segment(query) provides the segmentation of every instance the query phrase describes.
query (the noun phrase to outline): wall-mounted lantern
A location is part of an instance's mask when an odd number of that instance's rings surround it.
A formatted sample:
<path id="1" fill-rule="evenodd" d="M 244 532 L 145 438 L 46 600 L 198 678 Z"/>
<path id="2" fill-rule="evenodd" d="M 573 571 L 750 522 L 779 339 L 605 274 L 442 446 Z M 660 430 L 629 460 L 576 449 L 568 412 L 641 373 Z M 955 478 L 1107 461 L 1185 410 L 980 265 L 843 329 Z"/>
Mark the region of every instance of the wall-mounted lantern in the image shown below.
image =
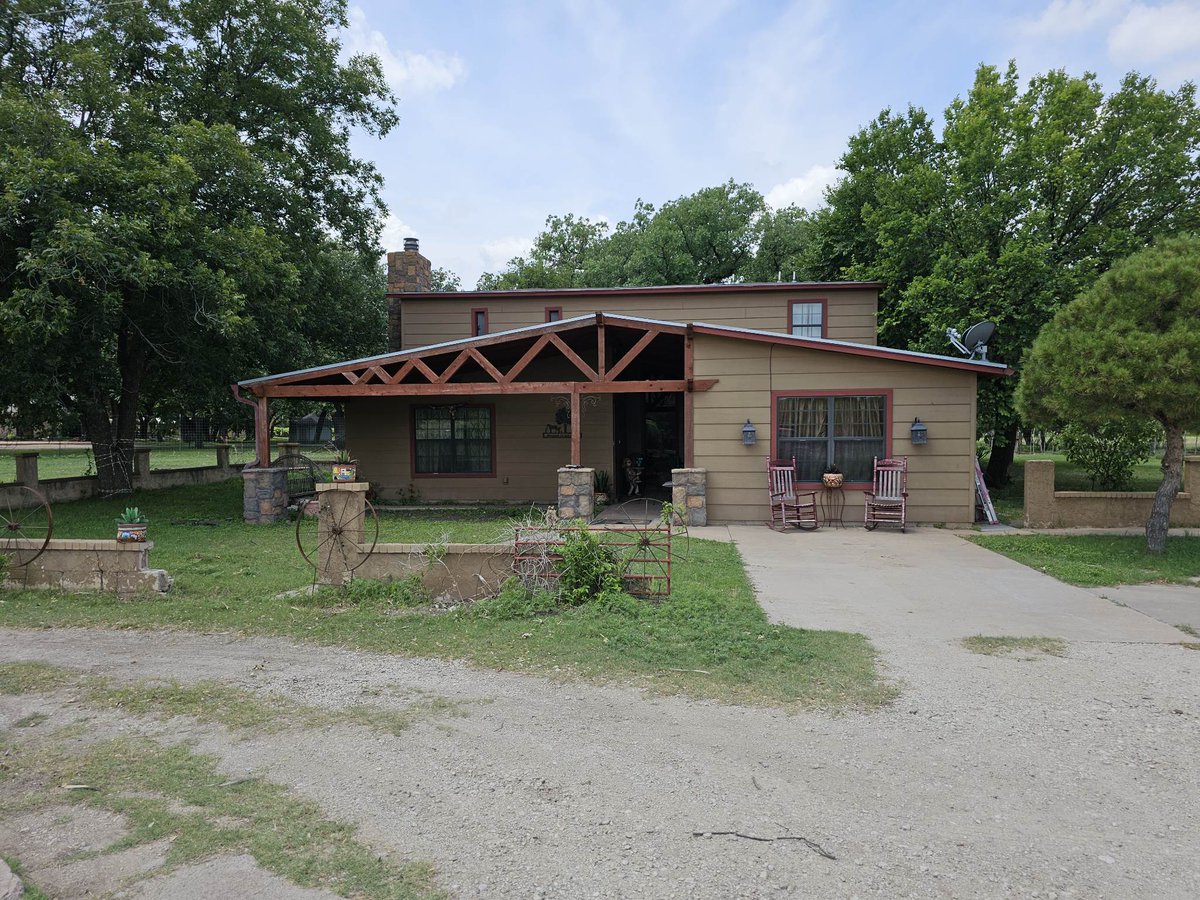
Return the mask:
<path id="1" fill-rule="evenodd" d="M 743 445 L 748 446 L 752 446 L 756 444 L 757 436 L 756 428 L 748 418 L 741 430 L 742 440 Z"/>
<path id="2" fill-rule="evenodd" d="M 911 427 L 911 443 L 914 445 L 925 445 L 928 441 L 928 433 L 926 425 L 917 416 L 914 421 Z"/>

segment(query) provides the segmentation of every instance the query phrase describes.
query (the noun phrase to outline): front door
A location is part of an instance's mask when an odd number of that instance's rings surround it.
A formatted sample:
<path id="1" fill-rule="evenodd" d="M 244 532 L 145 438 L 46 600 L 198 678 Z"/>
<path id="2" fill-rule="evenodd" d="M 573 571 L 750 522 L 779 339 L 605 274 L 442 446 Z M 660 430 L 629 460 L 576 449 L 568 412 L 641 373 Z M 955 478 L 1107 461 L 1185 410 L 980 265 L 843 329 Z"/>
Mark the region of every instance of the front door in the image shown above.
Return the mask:
<path id="1" fill-rule="evenodd" d="M 619 499 L 624 500 L 633 495 L 634 483 L 638 482 L 638 495 L 658 499 L 670 499 L 671 470 L 683 465 L 683 395 L 679 393 L 647 393 L 643 394 L 617 394 L 614 398 L 614 483 Z"/>

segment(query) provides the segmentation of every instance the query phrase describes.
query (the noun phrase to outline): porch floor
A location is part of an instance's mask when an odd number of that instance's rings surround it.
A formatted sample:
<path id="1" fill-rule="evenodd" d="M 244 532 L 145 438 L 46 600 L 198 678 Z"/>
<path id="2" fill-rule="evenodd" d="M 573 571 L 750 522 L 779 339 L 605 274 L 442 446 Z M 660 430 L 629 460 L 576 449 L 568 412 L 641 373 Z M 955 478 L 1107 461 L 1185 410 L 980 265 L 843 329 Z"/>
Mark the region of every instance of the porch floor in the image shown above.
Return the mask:
<path id="1" fill-rule="evenodd" d="M 607 505 L 593 520 L 598 523 L 644 525 L 655 523 L 661 518 L 663 501 L 647 498 L 635 498 L 624 502 Z"/>

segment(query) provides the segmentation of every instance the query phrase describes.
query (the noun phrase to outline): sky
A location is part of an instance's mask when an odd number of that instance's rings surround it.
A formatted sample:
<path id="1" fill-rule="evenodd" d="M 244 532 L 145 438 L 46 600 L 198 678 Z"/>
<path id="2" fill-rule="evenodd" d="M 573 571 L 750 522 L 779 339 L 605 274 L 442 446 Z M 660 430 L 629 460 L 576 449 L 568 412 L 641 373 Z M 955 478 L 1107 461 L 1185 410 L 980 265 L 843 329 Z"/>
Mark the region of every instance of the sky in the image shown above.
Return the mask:
<path id="1" fill-rule="evenodd" d="M 819 206 L 849 136 L 885 109 L 919 105 L 935 115 L 969 90 L 977 65 L 1017 63 L 1022 78 L 1054 68 L 1095 73 L 1110 92 L 1130 69 L 1155 77 L 1164 89 L 1200 79 L 1200 0 L 1034 0 L 1030 2 L 768 2 L 764 0 L 541 0 L 422 0 L 350 0 L 348 28 L 342 36 L 345 52 L 375 52 L 398 99 L 399 125 L 384 139 L 355 135 L 355 153 L 374 162 L 386 180 L 384 197 L 389 209 L 382 240 L 385 250 L 400 249 L 404 237 L 415 235 L 434 266 L 453 270 L 470 289 L 483 271 L 499 271 L 509 258 L 526 252 L 548 215 L 571 213 L 614 223 L 630 216 L 637 198 L 656 205 L 732 179 L 753 184 L 773 206 Z"/>

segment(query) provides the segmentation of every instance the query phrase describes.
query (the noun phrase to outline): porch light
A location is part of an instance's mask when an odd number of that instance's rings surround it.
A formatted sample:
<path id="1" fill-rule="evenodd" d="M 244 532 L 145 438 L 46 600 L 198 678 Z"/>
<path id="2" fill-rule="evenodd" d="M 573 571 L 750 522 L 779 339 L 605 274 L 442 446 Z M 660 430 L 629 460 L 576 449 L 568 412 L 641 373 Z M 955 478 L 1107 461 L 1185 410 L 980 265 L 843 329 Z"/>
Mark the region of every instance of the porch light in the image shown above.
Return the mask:
<path id="1" fill-rule="evenodd" d="M 914 445 L 925 445 L 928 441 L 928 434 L 926 425 L 917 416 L 914 421 L 911 427 L 911 443 Z"/>
<path id="2" fill-rule="evenodd" d="M 743 445 L 748 446 L 752 446 L 756 444 L 757 437 L 756 428 L 748 418 L 741 430 L 742 440 Z"/>

